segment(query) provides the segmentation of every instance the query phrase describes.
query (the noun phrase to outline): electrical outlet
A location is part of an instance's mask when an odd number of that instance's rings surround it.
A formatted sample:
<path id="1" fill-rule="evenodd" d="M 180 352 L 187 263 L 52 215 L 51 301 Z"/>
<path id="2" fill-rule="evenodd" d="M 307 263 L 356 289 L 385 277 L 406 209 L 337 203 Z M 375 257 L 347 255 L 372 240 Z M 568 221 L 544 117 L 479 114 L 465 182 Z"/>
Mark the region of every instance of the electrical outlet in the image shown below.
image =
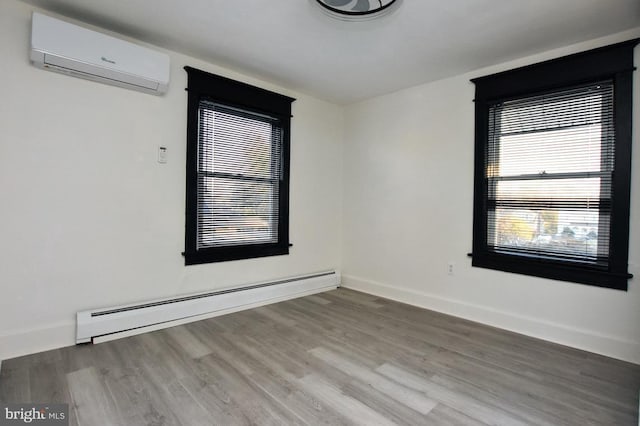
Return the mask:
<path id="1" fill-rule="evenodd" d="M 453 261 L 449 261 L 447 267 L 448 275 L 454 275 L 454 263 Z"/>

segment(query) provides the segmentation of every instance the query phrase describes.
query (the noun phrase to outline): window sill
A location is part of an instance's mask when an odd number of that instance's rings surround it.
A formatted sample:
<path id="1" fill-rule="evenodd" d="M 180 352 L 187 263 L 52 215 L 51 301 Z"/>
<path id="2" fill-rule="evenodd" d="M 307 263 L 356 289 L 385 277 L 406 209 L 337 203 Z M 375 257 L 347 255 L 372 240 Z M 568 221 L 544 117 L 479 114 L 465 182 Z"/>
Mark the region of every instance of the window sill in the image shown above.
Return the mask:
<path id="1" fill-rule="evenodd" d="M 260 245 L 253 245 L 226 247 L 210 248 L 184 253 L 185 261 L 185 265 L 191 265 L 239 260 L 284 255 L 289 255 L 289 244 L 282 245 L 280 244 L 264 244 Z"/>
<path id="2" fill-rule="evenodd" d="M 590 268 L 583 266 L 577 266 L 567 263 L 502 254 L 486 253 L 479 254 L 473 253 L 472 266 L 550 279 L 627 291 L 628 287 L 627 280 L 634 276 L 626 272 L 618 273 L 595 268 Z"/>

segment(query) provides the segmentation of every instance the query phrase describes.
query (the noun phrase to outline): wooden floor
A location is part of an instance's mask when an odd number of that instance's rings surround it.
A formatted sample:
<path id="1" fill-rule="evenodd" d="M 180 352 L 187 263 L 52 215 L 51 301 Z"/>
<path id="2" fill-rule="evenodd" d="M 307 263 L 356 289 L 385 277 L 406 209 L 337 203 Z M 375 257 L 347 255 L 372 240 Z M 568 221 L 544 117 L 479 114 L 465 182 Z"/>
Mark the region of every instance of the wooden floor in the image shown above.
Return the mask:
<path id="1" fill-rule="evenodd" d="M 369 425 L 401 424 L 422 425 L 637 425 L 640 366 L 634 365 L 344 289 L 329 292 L 160 331 L 96 345 L 77 346 L 4 361 L 0 375 L 0 400 L 4 402 L 69 402 L 71 425 L 108 425 L 360 424 Z"/>

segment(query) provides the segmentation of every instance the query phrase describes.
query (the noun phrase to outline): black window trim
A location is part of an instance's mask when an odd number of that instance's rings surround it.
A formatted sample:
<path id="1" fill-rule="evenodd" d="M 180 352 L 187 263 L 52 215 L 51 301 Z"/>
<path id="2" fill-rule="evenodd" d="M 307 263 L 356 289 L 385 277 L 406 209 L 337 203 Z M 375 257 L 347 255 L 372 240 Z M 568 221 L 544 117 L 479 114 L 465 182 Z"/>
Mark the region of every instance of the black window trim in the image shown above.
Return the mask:
<path id="1" fill-rule="evenodd" d="M 281 255 L 289 254 L 289 191 L 290 169 L 290 139 L 291 105 L 296 99 L 284 95 L 190 67 L 184 66 L 188 76 L 187 140 L 186 159 L 185 245 L 184 257 L 186 265 L 209 263 Z M 202 99 L 241 109 L 267 115 L 278 119 L 282 126 L 283 133 L 282 142 L 282 176 L 279 189 L 278 241 L 274 243 L 251 244 L 197 249 L 197 163 L 198 141 L 198 108 Z"/>
<path id="2" fill-rule="evenodd" d="M 633 277 L 628 272 L 629 224 L 631 169 L 633 87 L 633 51 L 640 39 L 634 39 L 619 43 L 471 80 L 476 86 L 475 108 L 474 210 L 472 266 L 621 290 L 628 290 L 628 279 Z M 616 150 L 613 183 L 614 194 L 611 221 L 611 241 L 608 270 L 560 261 L 491 252 L 487 247 L 487 181 L 485 177 L 485 150 L 488 145 L 489 106 L 498 102 L 590 83 L 609 79 L 614 82 L 615 146 Z"/>

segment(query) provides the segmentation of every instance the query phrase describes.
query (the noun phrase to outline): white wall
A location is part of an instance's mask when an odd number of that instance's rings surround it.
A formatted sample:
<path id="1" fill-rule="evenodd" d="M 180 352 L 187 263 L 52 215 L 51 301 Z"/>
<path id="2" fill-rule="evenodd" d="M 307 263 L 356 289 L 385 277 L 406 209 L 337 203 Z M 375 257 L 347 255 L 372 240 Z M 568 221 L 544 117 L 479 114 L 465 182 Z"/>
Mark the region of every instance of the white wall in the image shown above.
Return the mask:
<path id="1" fill-rule="evenodd" d="M 474 126 L 474 86 L 468 79 L 640 36 L 639 29 L 481 70 L 364 101 L 348 107 L 345 122 L 344 180 L 343 285 L 357 289 L 557 342 L 640 363 L 640 85 L 639 72 L 635 72 L 634 103 L 634 141 L 629 271 L 636 275 L 625 292 L 537 278 L 471 267 L 471 260 L 466 256 L 472 247 Z M 448 261 L 454 261 L 454 276 L 447 275 Z M 636 49 L 636 63 L 640 63 L 640 49 Z"/>
<path id="2" fill-rule="evenodd" d="M 32 8 L 14 0 L 0 1 L 0 209 L 0 359 L 74 343 L 75 313 L 80 310 L 109 306 L 338 268 L 341 257 L 340 251 L 342 166 L 342 108 L 235 73 L 170 51 L 172 79 L 168 94 L 158 97 L 51 73 L 31 66 L 28 59 Z M 186 74 L 182 69 L 185 64 L 228 76 L 297 98 L 293 105 L 290 221 L 292 249 L 291 255 L 186 267 L 181 254 L 184 249 L 185 154 L 186 129 Z M 157 164 L 157 147 L 168 146 L 168 164 Z"/>

